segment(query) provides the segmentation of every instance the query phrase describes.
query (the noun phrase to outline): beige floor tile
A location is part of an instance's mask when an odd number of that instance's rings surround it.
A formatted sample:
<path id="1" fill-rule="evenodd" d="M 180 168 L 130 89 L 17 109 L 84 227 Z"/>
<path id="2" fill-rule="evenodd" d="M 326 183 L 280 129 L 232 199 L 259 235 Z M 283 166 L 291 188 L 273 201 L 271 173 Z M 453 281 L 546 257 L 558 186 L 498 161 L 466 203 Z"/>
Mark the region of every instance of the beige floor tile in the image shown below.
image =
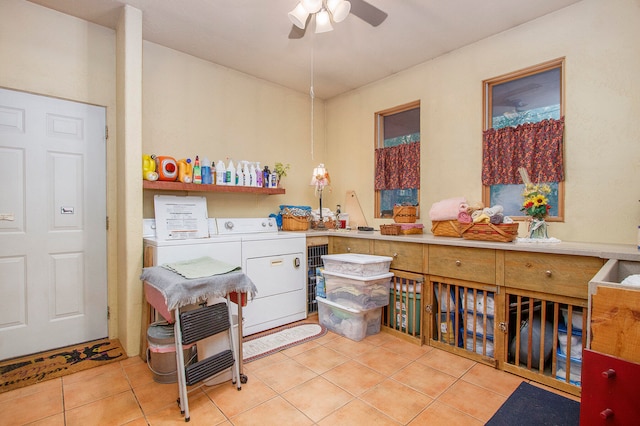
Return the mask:
<path id="1" fill-rule="evenodd" d="M 373 335 L 366 336 L 363 341 L 369 344 L 376 346 L 382 346 L 390 342 L 397 342 L 398 338 L 388 333 L 380 332 Z"/>
<path id="2" fill-rule="evenodd" d="M 504 396 L 509 396 L 524 380 L 520 377 L 504 372 L 483 364 L 477 364 L 462 376 L 462 380 L 493 391 Z"/>
<path id="3" fill-rule="evenodd" d="M 285 356 L 293 357 L 299 354 L 318 347 L 321 346 L 317 342 L 313 341 L 309 341 L 292 347 L 284 350 L 282 352 Z"/>
<path id="4" fill-rule="evenodd" d="M 451 406 L 471 416 L 484 422 L 488 421 L 499 408 L 506 401 L 507 397 L 465 381 L 459 380 L 438 398 L 438 401 Z"/>
<path id="5" fill-rule="evenodd" d="M 455 377 L 416 362 L 415 361 L 392 376 L 396 380 L 412 388 L 433 398 L 437 398 L 457 380 Z"/>
<path id="6" fill-rule="evenodd" d="M 254 376 L 249 379 L 246 383 L 242 385 L 242 389 L 239 392 L 236 387 L 227 383 L 209 387 L 204 387 L 203 389 L 220 409 L 227 417 L 233 417 L 266 401 L 274 397 L 278 394 L 258 378 Z"/>
<path id="7" fill-rule="evenodd" d="M 127 391 L 112 395 L 106 398 L 95 401 L 66 411 L 66 426 L 83 426 L 91 424 L 96 425 L 121 425 L 144 416 L 138 405 L 136 399 L 131 390 Z"/>
<path id="8" fill-rule="evenodd" d="M 323 346 L 334 350 L 350 358 L 354 358 L 377 347 L 367 342 L 366 343 L 366 339 L 358 342 L 338 335 L 338 337 L 330 341 Z"/>
<path id="9" fill-rule="evenodd" d="M 385 380 L 385 376 L 353 360 L 351 360 L 332 369 L 323 374 L 322 376 L 333 383 L 349 392 L 353 395 L 358 396 Z"/>
<path id="10" fill-rule="evenodd" d="M 177 402 L 179 395 L 179 389 L 177 383 L 169 384 L 159 384 L 161 383 L 151 382 L 132 389 L 145 415 L 148 415 L 168 406 L 173 407 L 179 411 Z"/>
<path id="11" fill-rule="evenodd" d="M 279 363 L 254 371 L 253 375 L 264 382 L 268 386 L 279 393 L 285 392 L 317 376 L 318 374 L 295 360 L 291 359 L 287 359 Z"/>
<path id="12" fill-rule="evenodd" d="M 19 396 L 12 398 L 0 403 L 0 416 L 2 424 L 11 425 L 20 425 L 44 419 L 51 416 L 63 413 L 64 408 L 61 387 L 59 386 L 40 386 L 37 392 L 28 393 L 22 388 Z"/>
<path id="13" fill-rule="evenodd" d="M 295 360 L 318 374 L 321 374 L 349 360 L 348 358 L 338 352 L 323 346 L 321 346 L 305 352 L 294 357 Z"/>
<path id="14" fill-rule="evenodd" d="M 65 426 L 65 417 L 64 413 L 60 413 L 28 424 L 30 426 Z"/>
<path id="15" fill-rule="evenodd" d="M 397 338 L 392 341 L 386 342 L 380 346 L 384 348 L 413 360 L 417 359 L 433 349 L 432 347 L 428 346 L 420 346 L 420 345 L 402 340 L 402 339 Z"/>
<path id="16" fill-rule="evenodd" d="M 378 410 L 359 400 L 353 400 L 345 406 L 326 417 L 316 424 L 320 426 L 333 426 L 337 425 L 344 426 L 368 426 L 372 425 L 379 426 L 394 426 L 401 425 Z"/>
<path id="17" fill-rule="evenodd" d="M 407 423 L 418 414 L 433 401 L 433 399 L 392 379 L 388 379 L 361 395 L 360 399 L 375 407 L 382 412 L 391 418 L 403 424 Z"/>
<path id="18" fill-rule="evenodd" d="M 317 377 L 306 382 L 299 386 L 282 394 L 284 398 L 313 421 L 317 422 L 339 408 L 343 406 L 354 398 L 354 396 L 322 377 Z"/>
<path id="19" fill-rule="evenodd" d="M 419 426 L 423 425 L 436 426 L 481 426 L 485 423 L 460 411 L 450 406 L 436 401 L 430 405 L 409 423 L 410 426 Z"/>
<path id="20" fill-rule="evenodd" d="M 123 365 L 125 374 L 131 386 L 135 388 L 148 383 L 153 382 L 153 374 L 150 369 L 147 363 L 141 362 L 136 363 L 131 363 L 128 365 Z"/>
<path id="21" fill-rule="evenodd" d="M 386 376 L 391 375 L 408 365 L 411 361 L 410 359 L 382 347 L 379 347 L 374 350 L 367 352 L 356 358 L 356 361 Z"/>
<path id="22" fill-rule="evenodd" d="M 255 360 L 251 362 L 247 363 L 243 363 L 243 373 L 247 375 L 251 374 L 252 371 L 258 370 L 283 361 L 291 358 L 280 352 L 278 352 L 269 356 Z"/>
<path id="23" fill-rule="evenodd" d="M 189 426 L 197 426 L 217 425 L 227 421 L 226 417 L 204 392 L 195 392 L 189 395 Z M 185 424 L 185 419 L 177 405 L 169 406 L 146 416 L 149 423 L 154 426 L 159 426 Z"/>
<path id="24" fill-rule="evenodd" d="M 475 361 L 470 360 L 454 354 L 440 350 L 431 350 L 415 361 L 450 375 L 458 378 L 463 376 L 468 370 L 476 364 Z"/>
<path id="25" fill-rule="evenodd" d="M 279 395 L 261 404 L 230 419 L 234 426 L 271 426 L 294 425 L 298 426 L 313 425 L 312 421 Z"/>
<path id="26" fill-rule="evenodd" d="M 62 389 L 62 378 L 56 378 L 35 384 L 19 388 L 9 391 L 0 393 L 0 404 L 6 401 L 23 397 L 41 392 L 58 391 L 61 395 Z"/>
<path id="27" fill-rule="evenodd" d="M 119 394 L 132 389 L 119 363 L 114 363 L 106 366 L 99 367 L 77 373 L 80 377 L 73 375 L 63 377 L 63 386 L 65 409 L 71 409 L 83 405 L 114 395 Z"/>

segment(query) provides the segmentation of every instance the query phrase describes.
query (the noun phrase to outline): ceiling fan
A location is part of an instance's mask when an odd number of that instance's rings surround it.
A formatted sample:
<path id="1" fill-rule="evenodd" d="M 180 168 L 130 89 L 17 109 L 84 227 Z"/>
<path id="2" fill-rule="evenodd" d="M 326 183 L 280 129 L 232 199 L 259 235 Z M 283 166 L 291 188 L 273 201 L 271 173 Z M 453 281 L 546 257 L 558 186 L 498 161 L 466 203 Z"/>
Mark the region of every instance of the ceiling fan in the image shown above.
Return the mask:
<path id="1" fill-rule="evenodd" d="M 290 39 L 298 39 L 304 36 L 312 17 L 315 17 L 316 24 L 315 31 L 317 33 L 332 31 L 332 22 L 336 23 L 342 21 L 351 13 L 376 28 L 387 18 L 388 14 L 364 0 L 301 0 L 298 4 L 288 15 L 293 24 L 289 36 Z"/>

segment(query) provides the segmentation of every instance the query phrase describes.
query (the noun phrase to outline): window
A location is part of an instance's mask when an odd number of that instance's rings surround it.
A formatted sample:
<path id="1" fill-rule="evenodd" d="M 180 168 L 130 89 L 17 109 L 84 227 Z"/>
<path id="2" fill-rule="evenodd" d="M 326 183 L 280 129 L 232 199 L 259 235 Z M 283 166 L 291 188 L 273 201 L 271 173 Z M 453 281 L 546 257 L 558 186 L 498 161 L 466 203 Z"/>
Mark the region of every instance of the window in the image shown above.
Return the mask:
<path id="1" fill-rule="evenodd" d="M 521 211 L 523 184 L 517 169 L 522 166 L 526 169 L 533 183 L 548 183 L 552 189 L 549 199 L 552 207 L 547 220 L 562 221 L 564 213 L 564 161 L 563 156 L 564 102 L 563 79 L 564 57 L 540 65 L 488 80 L 483 82 L 485 105 L 484 113 L 483 162 L 483 203 L 488 206 L 503 205 L 505 214 L 515 219 L 526 219 Z M 505 138 L 491 139 L 499 133 Z M 498 171 L 497 163 L 503 168 Z M 507 139 L 506 133 L 512 134 Z M 498 139 L 502 140 L 492 145 Z"/>
<path id="2" fill-rule="evenodd" d="M 393 206 L 398 205 L 406 205 L 419 206 L 420 167 L 420 101 L 414 102 L 375 113 L 375 218 L 393 218 Z"/>

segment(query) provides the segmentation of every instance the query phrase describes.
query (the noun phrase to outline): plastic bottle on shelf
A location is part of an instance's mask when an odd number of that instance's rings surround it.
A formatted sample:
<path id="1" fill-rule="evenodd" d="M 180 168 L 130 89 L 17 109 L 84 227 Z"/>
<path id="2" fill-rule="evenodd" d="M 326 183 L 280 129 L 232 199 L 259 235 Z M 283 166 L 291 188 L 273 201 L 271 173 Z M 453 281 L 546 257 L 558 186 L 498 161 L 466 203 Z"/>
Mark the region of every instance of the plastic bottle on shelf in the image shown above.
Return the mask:
<path id="1" fill-rule="evenodd" d="M 242 166 L 242 162 L 240 160 L 237 165 L 235 177 L 235 184 L 238 186 L 243 186 L 244 182 L 244 178 Z"/>
<path id="2" fill-rule="evenodd" d="M 207 157 L 203 157 L 201 168 L 201 183 L 204 184 L 212 184 L 212 180 L 210 163 Z"/>
<path id="3" fill-rule="evenodd" d="M 233 159 L 230 159 L 226 171 L 226 176 L 225 183 L 228 185 L 235 186 L 236 184 L 236 169 L 232 160 Z"/>
<path id="4" fill-rule="evenodd" d="M 271 173 L 267 165 L 266 164 L 262 172 L 263 178 L 263 187 L 268 188 L 270 187 L 270 179 Z"/>
<path id="5" fill-rule="evenodd" d="M 217 185 L 225 185 L 226 183 L 226 168 L 223 161 L 219 160 L 216 167 L 216 181 Z"/>
<path id="6" fill-rule="evenodd" d="M 243 169 L 243 173 L 244 177 L 243 186 L 250 186 L 251 182 L 251 177 L 250 172 L 249 165 L 248 161 L 244 161 Z"/>
<path id="7" fill-rule="evenodd" d="M 256 162 L 256 165 L 254 173 L 255 177 L 254 186 L 257 187 L 263 187 L 263 176 L 260 164 L 260 162 Z"/>
<path id="8" fill-rule="evenodd" d="M 178 167 L 178 180 L 183 183 L 192 183 L 192 176 L 193 172 L 191 163 L 191 159 L 187 158 L 188 159 L 181 159 L 177 161 Z"/>
<path id="9" fill-rule="evenodd" d="M 214 185 L 218 184 L 217 183 L 217 179 L 215 162 L 212 162 L 211 165 L 211 183 Z"/>
<path id="10" fill-rule="evenodd" d="M 202 184 L 202 175 L 200 163 L 199 158 L 199 156 L 196 156 L 195 161 L 193 167 L 193 178 L 192 180 L 194 184 Z"/>

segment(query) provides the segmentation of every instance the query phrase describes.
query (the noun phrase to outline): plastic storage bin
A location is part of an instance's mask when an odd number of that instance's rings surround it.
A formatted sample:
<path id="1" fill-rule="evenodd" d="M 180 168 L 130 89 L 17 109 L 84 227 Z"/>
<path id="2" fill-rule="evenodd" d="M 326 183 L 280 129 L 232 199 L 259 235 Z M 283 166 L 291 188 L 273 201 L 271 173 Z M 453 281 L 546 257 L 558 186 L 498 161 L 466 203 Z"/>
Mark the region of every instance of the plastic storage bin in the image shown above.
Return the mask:
<path id="1" fill-rule="evenodd" d="M 389 290 L 393 273 L 387 273 L 380 275 L 364 277 L 352 276 L 335 272 L 331 272 L 325 269 L 323 273 L 325 284 L 325 289 L 326 299 L 344 306 L 360 310 L 366 310 L 385 306 L 389 304 Z"/>
<path id="2" fill-rule="evenodd" d="M 485 316 L 478 312 L 475 313 L 467 311 L 465 315 L 465 321 L 466 331 L 472 333 L 476 333 L 481 335 L 486 334 L 491 338 L 494 334 L 494 317 L 490 315 L 486 315 L 486 327 L 485 324 Z"/>
<path id="3" fill-rule="evenodd" d="M 487 292 L 486 297 L 482 290 L 477 290 L 474 297 L 474 289 L 467 289 L 466 293 L 462 288 L 460 292 L 462 300 L 463 308 L 469 311 L 475 311 L 482 314 L 486 314 L 492 316 L 495 314 L 495 307 L 494 296 L 492 292 Z"/>
<path id="4" fill-rule="evenodd" d="M 392 259 L 391 257 L 371 255 L 346 253 L 346 254 L 323 255 L 322 258 L 325 270 L 328 271 L 355 276 L 366 277 L 380 275 L 388 272 Z"/>
<path id="5" fill-rule="evenodd" d="M 568 338 L 566 327 L 560 325 L 558 328 L 558 349 L 560 354 L 573 358 L 581 360 L 582 358 L 582 332 L 574 328 Z"/>
<path id="6" fill-rule="evenodd" d="M 318 309 L 319 323 L 331 331 L 355 341 L 359 341 L 363 339 L 368 335 L 377 334 L 380 330 L 382 309 L 380 307 L 367 310 L 362 310 L 346 307 L 322 298 L 316 298 L 318 305 Z"/>
<path id="7" fill-rule="evenodd" d="M 576 358 L 570 357 L 570 371 L 569 382 L 574 385 L 581 386 L 581 372 L 582 360 Z M 557 356 L 557 361 L 556 378 L 563 381 L 566 381 L 567 367 L 567 356 L 563 354 L 558 351 Z"/>
<path id="8" fill-rule="evenodd" d="M 572 316 L 571 320 L 573 329 L 582 331 L 583 325 L 583 311 L 579 308 L 572 308 Z M 565 324 L 568 324 L 568 308 L 561 308 L 562 315 L 564 319 Z"/>
<path id="9" fill-rule="evenodd" d="M 421 289 L 419 285 L 416 290 L 414 302 L 414 291 L 413 286 L 409 286 L 408 293 L 405 285 L 401 292 L 398 284 L 395 293 L 395 304 L 394 301 L 394 291 L 391 287 L 389 291 L 390 327 L 397 329 L 401 329 L 413 335 L 415 329 L 416 333 L 420 334 L 421 316 Z M 415 306 L 415 325 L 414 322 L 414 304 Z"/>

